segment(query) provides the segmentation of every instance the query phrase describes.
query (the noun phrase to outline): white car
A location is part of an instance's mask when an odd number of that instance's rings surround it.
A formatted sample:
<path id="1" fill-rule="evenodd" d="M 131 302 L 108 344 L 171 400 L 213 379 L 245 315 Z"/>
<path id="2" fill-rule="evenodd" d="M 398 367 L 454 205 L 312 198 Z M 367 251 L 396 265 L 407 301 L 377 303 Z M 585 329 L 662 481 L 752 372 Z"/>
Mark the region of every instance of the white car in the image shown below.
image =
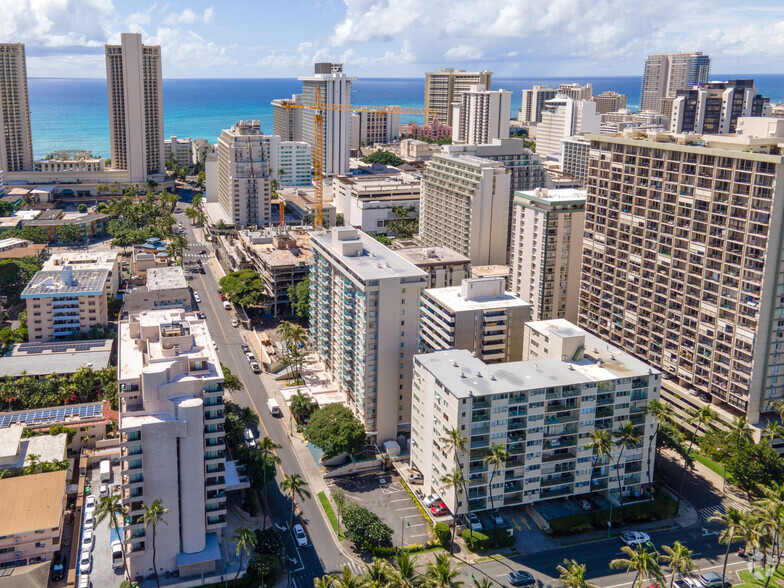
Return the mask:
<path id="1" fill-rule="evenodd" d="M 293 533 L 298 547 L 308 546 L 308 539 L 304 529 L 301 524 L 296 524 L 293 528 Z"/>
<path id="2" fill-rule="evenodd" d="M 436 494 L 432 494 L 428 496 L 423 500 L 423 504 L 428 508 L 439 502 L 443 502 L 441 498 Z"/>
<path id="3" fill-rule="evenodd" d="M 472 531 L 482 531 L 483 528 L 481 522 L 478 517 L 475 513 L 470 513 L 468 516 L 468 520 Z"/>
<path id="4" fill-rule="evenodd" d="M 195 293 L 194 294 L 194 299 L 196 303 L 201 303 L 201 299 L 199 295 Z"/>
<path id="5" fill-rule="evenodd" d="M 644 544 L 650 541 L 650 537 L 647 533 L 634 531 L 630 531 L 622 533 L 620 537 L 623 543 L 628 546 L 633 547 L 639 546 Z"/>
<path id="6" fill-rule="evenodd" d="M 213 348 L 217 350 L 218 348 L 218 346 L 216 342 L 214 341 L 212 341 Z"/>
<path id="7" fill-rule="evenodd" d="M 94 525 L 94 521 L 93 512 L 89 513 L 85 512 L 83 526 L 84 529 L 93 529 Z"/>
<path id="8" fill-rule="evenodd" d="M 83 574 L 80 576 L 78 588 L 90 588 L 91 586 L 90 579 L 89 581 L 89 576 L 85 574 Z"/>
<path id="9" fill-rule="evenodd" d="M 100 497 L 104 497 L 109 495 L 109 486 L 105 484 L 103 484 L 99 486 L 99 495 Z"/>
<path id="10" fill-rule="evenodd" d="M 232 319 L 231 323 L 233 328 L 234 326 L 235 328 L 239 326 L 239 322 L 235 319 Z"/>
<path id="11" fill-rule="evenodd" d="M 81 552 L 79 563 L 80 574 L 89 574 L 91 570 L 91 552 L 88 550 L 86 550 Z"/>
<path id="12" fill-rule="evenodd" d="M 85 529 L 83 534 L 82 541 L 82 551 L 91 551 L 94 545 L 93 529 Z"/>
<path id="13" fill-rule="evenodd" d="M 85 499 L 84 510 L 85 512 L 94 513 L 96 506 L 96 498 L 94 495 L 90 495 Z"/>
<path id="14" fill-rule="evenodd" d="M 253 433 L 250 429 L 246 428 L 243 433 L 246 445 L 251 449 L 256 447 L 256 444 Z"/>

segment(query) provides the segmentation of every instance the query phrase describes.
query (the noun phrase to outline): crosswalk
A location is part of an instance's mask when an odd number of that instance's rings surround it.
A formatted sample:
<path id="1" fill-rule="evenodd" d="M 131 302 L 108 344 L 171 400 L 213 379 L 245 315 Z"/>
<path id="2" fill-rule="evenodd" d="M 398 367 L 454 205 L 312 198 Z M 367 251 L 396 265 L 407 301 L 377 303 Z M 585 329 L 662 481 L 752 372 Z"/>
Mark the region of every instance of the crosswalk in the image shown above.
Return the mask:
<path id="1" fill-rule="evenodd" d="M 698 511 L 703 520 L 707 522 L 709 518 L 717 514 L 725 514 L 728 507 L 730 507 L 742 511 L 748 510 L 746 506 L 730 501 L 726 501 L 713 506 L 703 508 Z"/>
<path id="2" fill-rule="evenodd" d="M 352 561 L 346 562 L 346 564 L 354 575 L 359 575 L 364 574 L 367 570 L 366 566 L 362 564 Z"/>

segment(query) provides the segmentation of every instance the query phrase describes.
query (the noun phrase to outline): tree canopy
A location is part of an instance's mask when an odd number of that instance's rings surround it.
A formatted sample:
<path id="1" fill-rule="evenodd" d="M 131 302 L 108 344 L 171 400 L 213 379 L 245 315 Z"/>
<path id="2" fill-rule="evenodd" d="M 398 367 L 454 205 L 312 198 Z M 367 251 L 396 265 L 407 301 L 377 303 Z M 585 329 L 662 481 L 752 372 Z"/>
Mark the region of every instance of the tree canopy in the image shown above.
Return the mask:
<path id="1" fill-rule="evenodd" d="M 256 306 L 262 304 L 266 299 L 264 292 L 265 287 L 264 282 L 260 275 L 255 270 L 249 269 L 246 269 L 230 273 L 220 279 L 219 284 L 223 293 L 230 302 L 243 306 Z"/>
<path id="2" fill-rule="evenodd" d="M 310 441 L 324 452 L 324 458 L 328 459 L 345 452 L 354 453 L 362 449 L 366 440 L 365 428 L 348 408 L 340 404 L 331 404 L 314 412 L 305 428 L 306 435 Z"/>
<path id="3" fill-rule="evenodd" d="M 388 547 L 392 545 L 391 541 L 393 530 L 387 525 L 374 513 L 354 501 L 348 501 L 342 510 L 342 514 L 346 537 L 361 547 L 365 544 L 375 547 Z"/>
<path id="4" fill-rule="evenodd" d="M 74 224 L 67 224 L 57 227 L 56 234 L 58 240 L 64 243 L 76 243 L 84 240 L 84 235 L 80 227 Z"/>
<path id="5" fill-rule="evenodd" d="M 0 261 L 0 292 L 12 299 L 16 299 L 36 272 L 40 270 L 42 266 L 42 262 L 38 257 L 29 256 L 27 257 L 12 259 L 7 259 Z"/>
<path id="6" fill-rule="evenodd" d="M 381 164 L 391 166 L 397 166 L 402 165 L 405 161 L 393 153 L 388 151 L 380 150 L 374 152 L 361 160 L 365 163 L 372 164 Z"/>
<path id="7" fill-rule="evenodd" d="M 175 222 L 172 212 L 173 208 L 177 201 L 177 196 L 164 191 L 159 196 L 150 191 L 142 201 L 136 202 L 129 196 L 110 202 L 107 208 L 107 213 L 111 218 L 108 228 L 109 235 L 113 238 L 112 247 L 127 247 L 131 245 L 143 243 L 150 238 L 166 239 L 173 236 L 172 226 Z"/>
<path id="8" fill-rule="evenodd" d="M 310 277 L 307 276 L 295 284 L 288 287 L 288 295 L 293 313 L 300 317 L 308 317 L 310 313 Z"/>
<path id="9" fill-rule="evenodd" d="M 117 411 L 117 396 L 116 367 L 112 366 L 101 370 L 94 370 L 84 367 L 70 376 L 64 376 L 53 374 L 36 379 L 28 376 L 17 378 L 8 377 L 0 379 L 0 400 L 5 410 L 18 410 L 47 407 L 98 401 L 104 399 L 110 402 L 113 409 Z"/>

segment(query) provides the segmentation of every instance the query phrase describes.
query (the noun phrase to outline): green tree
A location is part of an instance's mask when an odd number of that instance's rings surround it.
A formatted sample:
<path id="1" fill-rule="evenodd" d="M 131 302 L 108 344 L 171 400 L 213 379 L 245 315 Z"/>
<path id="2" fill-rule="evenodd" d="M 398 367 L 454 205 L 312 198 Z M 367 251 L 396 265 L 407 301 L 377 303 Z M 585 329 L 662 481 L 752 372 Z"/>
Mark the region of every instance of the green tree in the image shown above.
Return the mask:
<path id="1" fill-rule="evenodd" d="M 694 432 L 692 436 L 686 454 L 691 455 L 691 450 L 696 439 L 702 429 L 713 421 L 717 419 L 717 414 L 707 405 L 700 408 L 688 421 L 691 424 L 696 424 Z M 679 511 L 687 469 L 687 465 L 685 461 L 678 494 L 676 513 Z"/>
<path id="2" fill-rule="evenodd" d="M 587 581 L 585 577 L 587 566 L 578 562 L 573 559 L 565 559 L 562 565 L 557 565 L 556 570 L 559 574 L 559 581 L 567 588 L 598 588 L 598 586 Z"/>
<path id="3" fill-rule="evenodd" d="M 299 424 L 304 424 L 305 422 L 317 408 L 317 405 L 312 401 L 310 397 L 298 391 L 296 394 L 292 395 L 289 406 L 292 414 Z"/>
<path id="4" fill-rule="evenodd" d="M 330 404 L 314 412 L 305 428 L 305 432 L 310 442 L 321 449 L 324 453 L 323 459 L 330 459 L 342 453 L 356 453 L 362 449 L 366 441 L 366 433 L 364 427 L 355 416 L 350 409 L 340 404 Z"/>
<path id="5" fill-rule="evenodd" d="M 393 530 L 387 525 L 373 512 L 354 501 L 348 501 L 343 510 L 343 519 L 345 536 L 359 548 L 363 548 L 366 544 L 372 547 L 391 547 Z"/>
<path id="6" fill-rule="evenodd" d="M 392 245 L 392 241 L 390 238 L 383 234 L 376 234 L 378 235 L 374 235 L 374 238 L 383 245 L 388 246 Z"/>
<path id="7" fill-rule="evenodd" d="M 235 577 L 234 582 L 236 583 L 242 570 L 242 566 L 243 556 L 252 552 L 255 548 L 257 544 L 257 539 L 255 534 L 249 527 L 240 527 L 236 529 L 231 538 L 231 542 L 236 544 L 236 554 L 239 558 L 239 564 L 237 573 Z"/>
<path id="8" fill-rule="evenodd" d="M 362 162 L 370 164 L 381 164 L 389 166 L 397 166 L 402 165 L 405 161 L 393 153 L 388 151 L 379 150 L 361 159 Z"/>
<path id="9" fill-rule="evenodd" d="M 632 588 L 634 588 L 639 579 L 639 588 L 642 588 L 644 580 L 652 580 L 660 585 L 664 584 L 664 577 L 658 562 L 658 555 L 647 551 L 646 547 L 638 546 L 635 550 L 628 546 L 623 546 L 621 549 L 628 558 L 620 558 L 610 561 L 610 569 L 623 569 L 628 573 L 634 571 L 636 575 L 632 584 Z"/>
<path id="10" fill-rule="evenodd" d="M 393 557 L 392 562 L 394 569 L 394 573 L 390 581 L 390 588 L 419 588 L 422 584 L 423 580 L 417 572 L 416 568 L 417 562 L 417 557 L 412 555 L 405 551 L 400 551 Z"/>
<path id="11" fill-rule="evenodd" d="M 435 560 L 427 565 L 425 576 L 425 581 L 428 587 L 437 588 L 459 588 L 465 583 L 457 579 L 460 577 L 460 570 L 453 566 L 448 554 L 441 554 L 436 556 Z"/>
<path id="12" fill-rule="evenodd" d="M 335 504 L 337 512 L 338 534 L 340 537 L 341 533 L 340 528 L 341 522 L 341 518 L 344 508 L 346 504 L 346 498 L 345 491 L 338 487 L 336 487 L 331 490 L 331 495 L 332 499 Z"/>
<path id="13" fill-rule="evenodd" d="M 182 262 L 185 249 L 188 245 L 187 239 L 181 234 L 177 234 L 172 237 L 169 244 L 167 248 L 170 256 L 176 260 L 178 257 Z"/>
<path id="14" fill-rule="evenodd" d="M 117 521 L 118 517 L 123 518 L 126 513 L 126 508 L 122 505 L 120 495 L 111 495 L 100 497 L 96 505 L 94 516 L 96 526 L 106 520 L 109 527 L 114 529 L 121 538 L 123 536 Z M 122 550 L 122 563 L 125 577 L 130 583 L 130 579 L 124 550 Z"/>
<path id="15" fill-rule="evenodd" d="M 672 588 L 676 572 L 682 577 L 686 575 L 696 567 L 692 559 L 692 551 L 678 541 L 675 541 L 672 547 L 665 545 L 661 547 L 666 554 L 660 556 L 660 560 L 668 566 L 672 572 L 670 583 L 670 588 Z"/>
<path id="16" fill-rule="evenodd" d="M 84 203 L 80 203 L 77 208 L 79 213 L 86 213 L 87 211 L 87 205 Z"/>
<path id="17" fill-rule="evenodd" d="M 273 468 L 265 467 L 263 471 L 263 481 L 264 489 L 265 509 L 264 524 L 266 524 L 267 517 L 269 510 L 268 487 L 269 483 L 274 477 L 275 470 L 274 466 L 280 463 L 280 459 L 277 455 L 276 450 L 282 447 L 268 436 L 265 436 L 257 445 L 257 452 L 267 464 L 272 464 Z M 271 476 L 269 470 L 272 469 Z"/>
<path id="18" fill-rule="evenodd" d="M 743 535 L 742 530 L 746 523 L 743 513 L 734 508 L 730 507 L 723 513 L 717 511 L 707 520 L 710 522 L 719 522 L 724 528 L 719 536 L 719 543 L 727 545 L 722 570 L 722 577 L 726 576 L 726 568 L 731 547 L 733 542 L 739 542 L 743 540 Z"/>
<path id="19" fill-rule="evenodd" d="M 291 308 L 295 315 L 304 318 L 309 317 L 310 313 L 310 276 L 308 275 L 298 282 L 289 286 L 288 291 L 288 297 L 291 304 Z"/>
<path id="20" fill-rule="evenodd" d="M 592 450 L 592 460 L 590 482 L 589 494 L 592 495 L 594 490 L 594 480 L 597 469 L 597 465 L 601 463 L 603 465 L 605 461 L 612 453 L 612 435 L 609 429 L 595 429 L 589 433 L 591 439 L 585 447 Z"/>
<path id="21" fill-rule="evenodd" d="M 465 487 L 465 481 L 462 468 L 457 467 L 451 472 L 440 477 L 440 481 L 445 490 L 453 489 L 454 493 L 454 509 L 456 514 L 459 510 L 458 506 L 460 497 Z M 452 533 L 450 545 L 450 555 L 452 555 L 457 524 L 452 524 Z"/>
<path id="22" fill-rule="evenodd" d="M 220 279 L 219 284 L 222 291 L 229 301 L 240 306 L 257 306 L 262 304 L 266 299 L 264 282 L 260 275 L 255 270 L 249 269 L 246 269 L 230 273 Z"/>
<path id="23" fill-rule="evenodd" d="M 143 504 L 144 513 L 142 517 L 145 529 L 152 527 L 152 562 L 157 586 L 160 587 L 156 562 L 156 542 L 157 528 L 158 524 L 168 524 L 164 517 L 170 510 L 164 507 L 160 499 L 156 499 L 150 506 Z"/>
<path id="24" fill-rule="evenodd" d="M 11 300 L 17 299 L 26 285 L 30 281 L 37 271 L 41 270 L 43 263 L 39 258 L 31 256 L 27 256 L 21 258 L 0 260 L 0 291 Z"/>
<path id="25" fill-rule="evenodd" d="M 303 500 L 311 497 L 310 491 L 306 488 L 307 483 L 298 473 L 294 473 L 290 475 L 284 475 L 284 478 L 280 485 L 281 491 L 288 494 L 291 503 L 290 526 L 293 526 L 294 512 L 295 508 L 296 498 Z"/>
<path id="26" fill-rule="evenodd" d="M 57 227 L 56 233 L 58 240 L 63 243 L 76 243 L 84 240 L 84 236 L 78 225 L 72 224 L 65 224 Z"/>
<path id="27" fill-rule="evenodd" d="M 361 576 L 353 574 L 348 566 L 344 565 L 341 574 L 334 574 L 329 577 L 329 585 L 335 588 L 364 588 L 364 580 Z"/>
<path id="28" fill-rule="evenodd" d="M 244 386 L 239 378 L 231 372 L 229 368 L 223 365 L 221 365 L 224 378 L 224 389 L 231 392 L 235 392 L 244 389 Z"/>
<path id="29" fill-rule="evenodd" d="M 652 485 L 652 469 L 651 452 L 656 443 L 659 429 L 662 423 L 671 423 L 673 411 L 670 405 L 657 400 L 653 400 L 648 403 L 646 410 L 647 414 L 651 416 L 656 427 L 651 437 L 648 448 L 647 465 L 647 472 L 648 484 Z"/>
<path id="30" fill-rule="evenodd" d="M 201 204 L 203 199 L 203 195 L 199 192 L 193 196 L 192 201 L 191 203 L 194 208 L 198 208 Z"/>
<path id="31" fill-rule="evenodd" d="M 0 201 L 0 217 L 10 217 L 14 211 L 14 207 L 10 202 Z"/>

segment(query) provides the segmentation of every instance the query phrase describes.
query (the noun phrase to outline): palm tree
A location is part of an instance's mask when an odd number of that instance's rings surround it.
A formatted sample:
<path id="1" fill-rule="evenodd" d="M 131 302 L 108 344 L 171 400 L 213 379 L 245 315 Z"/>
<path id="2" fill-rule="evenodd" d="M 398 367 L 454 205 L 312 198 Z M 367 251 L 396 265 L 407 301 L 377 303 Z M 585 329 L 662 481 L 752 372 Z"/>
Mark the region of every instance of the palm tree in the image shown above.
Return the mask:
<path id="1" fill-rule="evenodd" d="M 461 466 L 459 456 L 460 453 L 465 451 L 467 446 L 468 438 L 461 435 L 459 428 L 455 427 L 446 431 L 445 435 L 438 440 L 447 452 L 452 451 L 458 468 Z"/>
<path id="2" fill-rule="evenodd" d="M 390 571 L 387 564 L 384 560 L 374 557 L 371 564 L 367 567 L 367 571 L 364 575 L 364 588 L 384 588 L 388 585 L 390 577 Z"/>
<path id="3" fill-rule="evenodd" d="M 422 580 L 416 570 L 417 557 L 410 554 L 404 551 L 399 551 L 393 558 L 394 572 L 390 580 L 390 588 L 418 588 L 422 584 Z"/>
<path id="4" fill-rule="evenodd" d="M 639 546 L 634 550 L 628 546 L 624 546 L 620 549 L 627 555 L 628 559 L 622 558 L 615 559 L 610 562 L 610 568 L 615 569 L 623 569 L 628 573 L 634 571 L 636 574 L 631 588 L 633 588 L 639 579 L 641 588 L 645 579 L 652 579 L 660 585 L 664 583 L 664 578 L 658 563 L 658 555 L 647 551 L 643 546 Z"/>
<path id="5" fill-rule="evenodd" d="M 240 411 L 239 415 L 239 419 L 242 424 L 243 428 L 249 428 L 252 426 L 256 426 L 259 422 L 259 418 L 256 412 L 252 408 L 248 407 L 243 407 Z"/>
<path id="6" fill-rule="evenodd" d="M 249 554 L 257 547 L 257 538 L 255 533 L 248 527 L 238 527 L 235 531 L 231 538 L 231 542 L 236 542 L 236 553 L 239 557 L 239 567 L 234 580 L 235 584 L 242 570 L 243 554 Z"/>
<path id="7" fill-rule="evenodd" d="M 324 576 L 320 577 L 314 578 L 314 588 L 333 588 L 333 582 L 331 576 Z"/>
<path id="8" fill-rule="evenodd" d="M 593 454 L 591 470 L 590 485 L 589 491 L 592 496 L 594 489 L 594 480 L 596 468 L 598 462 L 611 454 L 612 450 L 612 434 L 609 429 L 595 429 L 589 433 L 591 440 L 585 447 L 593 450 Z"/>
<path id="9" fill-rule="evenodd" d="M 766 441 L 770 443 L 777 438 L 784 439 L 784 428 L 781 424 L 774 421 L 768 421 L 764 430 L 763 431 L 763 437 Z"/>
<path id="10" fill-rule="evenodd" d="M 503 467 L 508 459 L 509 455 L 504 445 L 498 444 L 494 445 L 491 445 L 489 454 L 484 457 L 483 462 L 488 467 L 492 466 L 492 472 L 488 484 L 488 490 L 490 499 L 491 509 L 492 511 L 494 509 L 494 505 L 492 489 L 493 480 L 498 470 Z M 495 516 L 492 517 L 494 530 L 495 531 L 497 527 Z"/>
<path id="11" fill-rule="evenodd" d="M 440 477 L 440 482 L 446 490 L 453 489 L 454 491 L 454 504 L 455 514 L 458 511 L 459 499 L 464 489 L 465 480 L 464 478 L 462 469 L 456 468 L 451 472 Z M 457 524 L 452 524 L 452 536 L 450 544 L 450 555 L 453 555 L 453 549 Z"/>
<path id="12" fill-rule="evenodd" d="M 671 423 L 673 411 L 670 405 L 657 400 L 652 400 L 648 405 L 646 411 L 652 418 L 655 425 L 655 430 L 651 436 L 648 448 L 648 454 L 647 459 L 648 465 L 647 472 L 648 484 L 652 485 L 652 473 L 651 452 L 656 443 L 659 428 L 662 423 Z"/>
<path id="13" fill-rule="evenodd" d="M 434 562 L 428 564 L 424 577 L 426 585 L 430 588 L 459 588 L 465 583 L 457 579 L 461 572 L 456 568 L 452 567 L 452 564 L 448 554 L 444 553 L 437 556 Z"/>
<path id="14" fill-rule="evenodd" d="M 42 466 L 40 460 L 40 455 L 30 453 L 27 458 L 29 464 L 23 468 L 23 475 L 29 475 L 39 473 L 42 471 Z"/>
<path id="15" fill-rule="evenodd" d="M 94 514 L 95 526 L 106 520 L 109 527 L 114 529 L 120 537 L 120 532 L 116 517 L 123 517 L 127 511 L 120 501 L 120 495 L 110 495 L 102 497 L 98 500 Z M 130 581 L 126 561 L 124 548 L 122 554 L 123 570 L 127 580 Z"/>
<path id="16" fill-rule="evenodd" d="M 310 491 L 306 489 L 307 483 L 299 474 L 294 473 L 289 476 L 284 475 L 284 479 L 280 484 L 280 489 L 284 492 L 290 494 L 291 506 L 290 526 L 293 525 L 295 502 L 295 498 L 298 497 L 303 500 L 311 497 Z"/>
<path id="17" fill-rule="evenodd" d="M 675 541 L 672 547 L 665 545 L 661 547 L 666 554 L 659 557 L 672 571 L 670 586 L 672 588 L 673 583 L 676 572 L 682 577 L 695 568 L 695 565 L 692 559 L 692 551 L 678 541 Z"/>
<path id="18" fill-rule="evenodd" d="M 631 422 L 627 421 L 619 430 L 613 432 L 616 447 L 620 448 L 615 466 L 619 492 L 619 498 L 621 510 L 621 524 L 623 521 L 623 501 L 622 482 L 620 474 L 620 463 L 625 450 L 639 446 L 641 439 L 635 427 Z"/>
<path id="19" fill-rule="evenodd" d="M 563 564 L 556 567 L 560 575 L 559 580 L 563 583 L 566 588 L 598 588 L 598 586 L 587 581 L 585 577 L 587 566 L 578 562 L 573 559 L 565 559 Z"/>
<path id="20" fill-rule="evenodd" d="M 353 574 L 348 566 L 344 564 L 341 574 L 338 574 L 331 576 L 331 584 L 333 588 L 364 588 L 364 580 L 362 576 Z"/>
<path id="21" fill-rule="evenodd" d="M 160 587 L 156 562 L 156 541 L 157 527 L 159 523 L 168 524 L 164 517 L 170 510 L 164 507 L 160 499 L 156 499 L 149 507 L 143 503 L 144 513 L 142 517 L 145 529 L 150 525 L 152 528 L 152 548 L 152 562 L 157 586 Z"/>
<path id="22" fill-rule="evenodd" d="M 733 508 L 728 508 L 724 514 L 717 511 L 708 519 L 708 522 L 720 522 L 725 527 L 719 536 L 719 542 L 727 545 L 723 566 L 722 576 L 726 576 L 726 568 L 731 545 L 733 542 L 742 540 L 741 529 L 745 522 L 745 518 L 742 512 Z"/>
<path id="23" fill-rule="evenodd" d="M 496 584 L 494 581 L 487 577 L 482 577 L 480 581 L 475 578 L 472 579 L 472 588 L 493 588 Z"/>
<path id="24" fill-rule="evenodd" d="M 686 455 L 689 456 L 694 443 L 702 427 L 706 426 L 714 420 L 718 418 L 717 414 L 707 405 L 700 408 L 688 421 L 689 424 L 697 424 L 689 444 Z M 684 467 L 678 495 L 676 510 L 676 514 L 678 513 L 681 501 L 687 468 L 686 458 L 684 458 Z"/>
<path id="25" fill-rule="evenodd" d="M 282 446 L 273 441 L 269 436 L 266 436 L 257 443 L 257 454 L 264 462 L 263 474 L 265 511 L 264 518 L 264 524 L 266 525 L 267 514 L 269 509 L 268 496 L 268 482 L 267 477 L 269 464 L 276 465 L 280 463 L 280 459 L 274 451 Z"/>
<path id="26" fill-rule="evenodd" d="M 289 407 L 291 413 L 299 424 L 303 424 L 304 419 L 308 417 L 312 412 L 314 407 L 313 402 L 309 396 L 301 392 L 298 392 L 291 396 Z"/>

